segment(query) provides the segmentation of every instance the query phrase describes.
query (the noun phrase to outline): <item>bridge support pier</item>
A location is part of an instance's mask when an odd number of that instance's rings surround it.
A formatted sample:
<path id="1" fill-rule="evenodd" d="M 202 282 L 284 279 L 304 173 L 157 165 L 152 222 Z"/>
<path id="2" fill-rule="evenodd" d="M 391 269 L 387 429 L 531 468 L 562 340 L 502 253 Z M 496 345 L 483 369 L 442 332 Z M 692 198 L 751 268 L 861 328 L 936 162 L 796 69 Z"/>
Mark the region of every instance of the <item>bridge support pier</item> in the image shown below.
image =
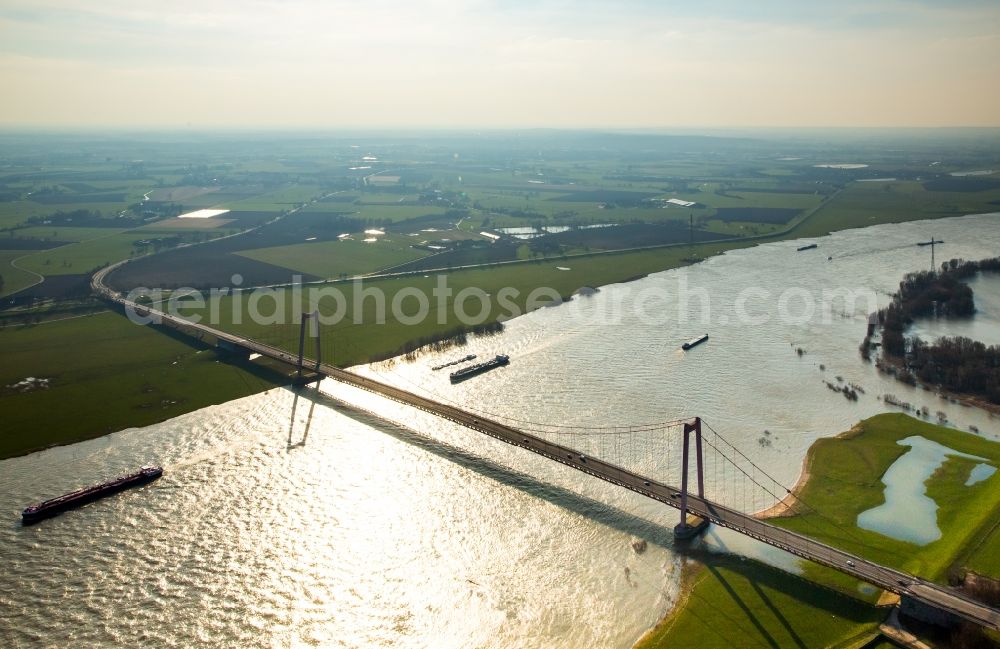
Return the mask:
<path id="1" fill-rule="evenodd" d="M 696 417 L 693 422 L 684 424 L 683 435 L 683 446 L 680 520 L 679 524 L 674 529 L 674 537 L 678 540 L 686 540 L 695 537 L 707 528 L 708 521 L 693 515 L 689 515 L 687 504 L 689 488 L 689 459 L 691 443 L 691 433 L 695 433 L 695 445 L 697 480 L 697 494 L 699 498 L 704 498 L 704 469 L 702 435 L 702 423 L 700 417 Z"/>
<path id="2" fill-rule="evenodd" d="M 310 313 L 303 313 L 301 318 L 297 367 L 297 373 L 294 381 L 294 385 L 305 385 L 315 380 L 317 382 L 323 378 L 319 371 L 321 360 L 321 343 L 317 310 Z M 315 365 L 311 373 L 302 376 L 305 368 L 305 342 L 307 322 L 309 326 L 309 336 L 315 339 Z"/>

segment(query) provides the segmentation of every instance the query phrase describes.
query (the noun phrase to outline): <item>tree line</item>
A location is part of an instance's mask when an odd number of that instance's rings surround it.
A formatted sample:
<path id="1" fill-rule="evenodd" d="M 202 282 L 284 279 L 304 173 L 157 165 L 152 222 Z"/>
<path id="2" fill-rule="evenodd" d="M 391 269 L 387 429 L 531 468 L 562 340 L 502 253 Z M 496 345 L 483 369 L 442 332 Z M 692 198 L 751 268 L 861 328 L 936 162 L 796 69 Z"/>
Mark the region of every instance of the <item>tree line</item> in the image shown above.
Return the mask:
<path id="1" fill-rule="evenodd" d="M 943 263 L 940 272 L 925 271 L 907 274 L 889 305 L 877 313 L 881 327 L 883 358 L 902 367 L 901 380 L 911 383 L 918 381 L 955 392 L 984 398 L 1000 405 L 1000 346 L 991 346 L 963 337 L 943 337 L 931 344 L 914 336 L 908 341 L 905 335 L 907 329 L 919 317 L 946 317 L 967 318 L 975 315 L 974 291 L 964 282 L 981 272 L 1000 272 L 1000 257 L 977 261 L 966 261 L 955 259 Z M 871 352 L 871 339 L 866 337 L 860 349 L 862 356 L 868 360 Z"/>

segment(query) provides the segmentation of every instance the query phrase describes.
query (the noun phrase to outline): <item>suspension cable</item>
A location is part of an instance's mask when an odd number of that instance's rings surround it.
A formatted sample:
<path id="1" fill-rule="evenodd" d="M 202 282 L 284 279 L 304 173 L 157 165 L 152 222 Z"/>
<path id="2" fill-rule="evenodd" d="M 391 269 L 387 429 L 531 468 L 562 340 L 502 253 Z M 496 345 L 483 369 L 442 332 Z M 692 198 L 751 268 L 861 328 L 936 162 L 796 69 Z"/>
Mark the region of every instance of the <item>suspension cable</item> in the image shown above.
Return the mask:
<path id="1" fill-rule="evenodd" d="M 703 423 L 720 439 L 728 445 L 737 453 L 772 482 L 782 488 L 789 495 L 817 516 L 833 525 L 839 530 L 844 532 L 855 542 L 864 547 L 869 548 L 873 547 L 856 534 L 850 527 L 845 527 L 839 522 L 825 515 L 793 491 L 789 489 L 758 466 L 736 447 L 722 436 L 703 419 Z M 739 466 L 723 453 L 719 451 L 722 456 L 742 473 L 747 474 Z M 754 482 L 779 502 L 783 500 L 764 486 Z M 809 519 L 803 519 L 809 525 Z M 814 524 L 814 529 L 818 529 Z"/>

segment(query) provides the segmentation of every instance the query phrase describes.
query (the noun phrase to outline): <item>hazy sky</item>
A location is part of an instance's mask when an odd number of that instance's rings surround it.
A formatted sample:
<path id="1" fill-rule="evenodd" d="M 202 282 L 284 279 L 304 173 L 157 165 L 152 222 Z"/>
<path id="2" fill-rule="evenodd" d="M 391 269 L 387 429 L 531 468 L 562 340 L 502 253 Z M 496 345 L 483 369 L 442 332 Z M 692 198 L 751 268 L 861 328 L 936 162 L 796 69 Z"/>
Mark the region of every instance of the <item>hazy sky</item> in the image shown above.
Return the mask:
<path id="1" fill-rule="evenodd" d="M 151 0 L 0 0 L 0 125 L 60 126 L 275 127 L 687 127 L 710 126 L 1000 126 L 1000 3 L 996 0 L 825 2 L 797 1 L 744 2 L 553 0 L 494 2 L 479 0 L 353 0 L 347 1 Z"/>

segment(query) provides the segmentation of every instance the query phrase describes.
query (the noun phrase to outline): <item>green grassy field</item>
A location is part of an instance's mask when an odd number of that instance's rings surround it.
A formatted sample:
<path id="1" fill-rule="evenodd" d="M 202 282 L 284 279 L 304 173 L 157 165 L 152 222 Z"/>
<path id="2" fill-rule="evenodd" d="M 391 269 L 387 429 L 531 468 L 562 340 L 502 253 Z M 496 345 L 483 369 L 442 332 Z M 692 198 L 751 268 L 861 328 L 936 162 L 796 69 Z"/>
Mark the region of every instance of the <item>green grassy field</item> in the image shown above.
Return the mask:
<path id="1" fill-rule="evenodd" d="M 807 223 L 796 229 L 796 236 L 819 236 L 833 231 L 879 224 L 945 217 L 976 213 L 997 212 L 1000 191 L 974 192 L 933 192 L 925 190 L 920 182 L 913 181 L 874 183 L 856 182 L 849 185 L 838 195 L 824 204 Z"/>
<path id="2" fill-rule="evenodd" d="M 74 242 L 81 242 L 99 238 L 123 232 L 125 228 L 45 226 L 34 226 L 19 229 L 10 233 L 14 236 L 69 243 Z M 2 247 L 2 239 L 0 239 L 0 247 Z"/>
<path id="3" fill-rule="evenodd" d="M 385 205 L 392 204 L 397 204 L 404 201 L 417 200 L 417 192 L 399 193 L 382 193 L 371 191 L 366 191 L 357 195 L 356 200 L 358 204 L 381 204 Z"/>
<path id="4" fill-rule="evenodd" d="M 787 226 L 780 224 L 767 224 L 735 222 L 726 222 L 714 219 L 705 223 L 705 230 L 725 235 L 738 237 L 757 236 L 763 236 L 770 235 L 783 230 Z"/>
<path id="5" fill-rule="evenodd" d="M 20 201 L 0 202 L 0 228 L 10 228 L 21 224 L 29 218 L 47 215 L 54 210 L 49 206 L 25 200 Z"/>
<path id="6" fill-rule="evenodd" d="M 981 529 L 977 539 L 970 544 L 967 555 L 961 560 L 961 566 L 980 574 L 1000 578 L 1000 539 L 1000 520 L 992 529 L 986 530 Z"/>
<path id="7" fill-rule="evenodd" d="M 939 540 L 920 546 L 856 527 L 857 514 L 884 503 L 882 476 L 891 464 L 909 449 L 895 442 L 911 435 L 919 435 L 960 452 L 983 457 L 995 466 L 1000 466 L 1000 445 L 971 434 L 923 422 L 903 414 L 883 414 L 864 421 L 857 428 L 841 437 L 818 440 L 810 450 L 808 465 L 811 478 L 800 495 L 816 511 L 806 510 L 793 517 L 774 519 L 773 523 L 828 542 L 874 561 L 934 580 L 943 581 L 950 566 L 983 536 L 1000 514 L 1000 473 L 971 487 L 963 486 L 974 463 L 951 458 L 927 481 L 927 494 L 941 504 L 937 521 L 943 535 Z M 1000 571 L 990 575 L 1000 577 Z"/>
<path id="8" fill-rule="evenodd" d="M 8 251 L 0 250 L 0 274 L 3 278 L 4 282 L 2 289 L 0 289 L 0 296 L 5 296 L 14 293 L 35 283 L 38 278 L 33 274 L 19 267 L 12 266 L 10 262 L 23 256 L 31 252 L 22 250 Z"/>
<path id="9" fill-rule="evenodd" d="M 305 184 L 292 184 L 292 185 L 248 198 L 231 202 L 217 202 L 212 204 L 227 209 L 249 211 L 266 211 L 281 212 L 298 206 L 320 196 L 323 192 L 319 185 Z"/>
<path id="10" fill-rule="evenodd" d="M 386 221 L 397 223 L 410 219 L 432 215 L 441 216 L 445 214 L 446 210 L 442 208 L 418 205 L 365 205 L 345 205 L 345 211 L 357 211 L 356 216 L 363 219 L 369 219 L 376 223 Z"/>
<path id="11" fill-rule="evenodd" d="M 697 647 L 727 649 L 735 647 L 760 648 L 790 647 L 815 648 L 856 646 L 877 635 L 877 627 L 888 613 L 871 604 L 823 587 L 755 561 L 729 556 L 706 558 L 706 564 L 698 568 L 683 605 L 636 644 L 636 649 L 656 649 L 672 647 Z"/>
<path id="12" fill-rule="evenodd" d="M 237 253 L 245 257 L 325 278 L 336 278 L 342 274 L 351 275 L 369 273 L 427 256 L 427 252 L 410 248 L 411 238 L 403 235 L 387 235 L 374 242 L 358 240 L 366 235 L 356 234 L 354 239 L 338 241 L 314 242 L 244 251 Z"/>
<path id="13" fill-rule="evenodd" d="M 118 231 L 112 229 L 108 232 L 88 240 L 30 254 L 19 262 L 22 267 L 46 276 L 86 273 L 104 265 L 128 258 L 135 249 L 133 242 L 151 237 L 150 233 L 136 230 Z"/>
<path id="14" fill-rule="evenodd" d="M 349 213 L 356 218 L 367 219 L 374 223 L 399 223 L 406 220 L 429 216 L 443 216 L 448 210 L 442 207 L 437 207 L 430 205 L 403 205 L 398 202 L 402 197 L 397 196 L 394 200 L 384 203 L 378 202 L 374 203 L 362 202 L 368 200 L 368 196 L 364 196 L 356 202 L 318 202 L 302 210 L 302 214 L 316 214 Z M 411 196 L 404 198 L 413 199 L 417 197 Z"/>
<path id="15" fill-rule="evenodd" d="M 35 325 L 0 329 L 0 401 L 4 422 L 0 436 L 0 459 L 50 446 L 92 438 L 129 427 L 153 424 L 208 405 L 220 403 L 284 383 L 270 372 L 223 363 L 213 351 L 147 327 L 135 325 L 117 313 L 105 312 L 95 315 Z M 50 387 L 24 391 L 9 387 L 29 377 L 48 379 Z"/>

